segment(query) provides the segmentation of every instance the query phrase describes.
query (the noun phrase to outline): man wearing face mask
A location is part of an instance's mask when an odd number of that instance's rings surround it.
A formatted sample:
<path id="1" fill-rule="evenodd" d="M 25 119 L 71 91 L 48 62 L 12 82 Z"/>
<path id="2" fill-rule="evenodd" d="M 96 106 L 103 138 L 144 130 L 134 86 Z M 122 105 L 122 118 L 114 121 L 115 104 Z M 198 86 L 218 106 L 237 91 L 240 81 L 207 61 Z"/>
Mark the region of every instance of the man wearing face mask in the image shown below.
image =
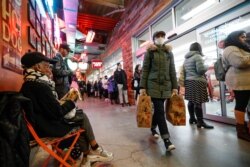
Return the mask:
<path id="1" fill-rule="evenodd" d="M 153 35 L 154 44 L 149 46 L 147 50 L 146 54 L 144 58 L 142 74 L 140 84 L 140 94 L 146 93 L 150 96 L 154 106 L 154 112 L 152 120 L 151 132 L 154 137 L 158 139 L 159 135 L 156 130 L 157 126 L 159 128 L 160 134 L 164 142 L 167 151 L 170 151 L 176 148 L 171 142 L 170 139 L 170 135 L 168 129 L 165 117 L 164 106 L 164 101 L 169 98 L 170 98 L 172 94 L 177 94 L 177 82 L 176 73 L 173 54 L 171 53 L 172 48 L 168 45 L 164 45 L 165 35 L 165 31 L 156 31 Z"/>

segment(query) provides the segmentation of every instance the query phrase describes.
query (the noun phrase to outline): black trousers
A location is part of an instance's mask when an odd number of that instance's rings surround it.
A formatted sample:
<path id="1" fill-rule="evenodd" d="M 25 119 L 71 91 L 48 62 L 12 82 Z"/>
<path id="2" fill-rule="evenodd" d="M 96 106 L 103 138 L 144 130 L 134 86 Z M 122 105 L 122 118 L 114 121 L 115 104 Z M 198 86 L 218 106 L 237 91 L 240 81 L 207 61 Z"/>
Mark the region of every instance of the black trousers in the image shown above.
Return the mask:
<path id="1" fill-rule="evenodd" d="M 165 99 L 154 98 L 150 99 L 152 100 L 154 107 L 154 111 L 152 121 L 152 128 L 154 129 L 158 126 L 162 139 L 168 139 L 170 137 L 166 121 L 165 117 L 164 104 Z"/>
<path id="2" fill-rule="evenodd" d="M 250 90 L 234 90 L 235 98 L 236 102 L 235 109 L 236 110 L 240 111 L 245 112 L 249 101 L 250 99 Z"/>

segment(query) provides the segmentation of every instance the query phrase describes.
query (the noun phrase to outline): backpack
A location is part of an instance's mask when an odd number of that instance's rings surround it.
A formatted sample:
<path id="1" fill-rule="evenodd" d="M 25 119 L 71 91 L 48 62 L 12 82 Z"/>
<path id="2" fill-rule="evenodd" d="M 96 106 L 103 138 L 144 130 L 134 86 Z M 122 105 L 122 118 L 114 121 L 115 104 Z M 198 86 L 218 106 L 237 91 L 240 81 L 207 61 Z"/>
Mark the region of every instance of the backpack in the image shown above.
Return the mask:
<path id="1" fill-rule="evenodd" d="M 214 66 L 215 76 L 218 81 L 225 81 L 226 71 L 227 73 L 228 67 L 226 70 L 223 66 L 222 57 L 219 57 L 214 64 Z"/>

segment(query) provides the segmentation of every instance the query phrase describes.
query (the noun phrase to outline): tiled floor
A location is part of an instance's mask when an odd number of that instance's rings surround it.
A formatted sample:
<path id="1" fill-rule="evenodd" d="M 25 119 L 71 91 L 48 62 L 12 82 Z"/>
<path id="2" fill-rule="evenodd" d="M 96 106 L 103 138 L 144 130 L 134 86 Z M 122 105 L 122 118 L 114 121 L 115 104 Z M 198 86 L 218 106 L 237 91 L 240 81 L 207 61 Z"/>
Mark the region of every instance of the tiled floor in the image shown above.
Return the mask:
<path id="1" fill-rule="evenodd" d="M 250 167 L 250 142 L 246 142 L 242 140 L 237 139 L 235 129 L 236 127 L 208 121 L 209 123 L 215 126 L 214 130 L 197 129 L 195 125 L 187 125 L 183 127 L 174 127 L 168 124 L 173 144 L 175 144 L 176 150 L 166 154 L 164 145 L 161 139 L 155 140 L 150 135 L 149 129 L 145 129 L 137 128 L 136 123 L 136 106 L 126 107 L 122 107 L 118 105 L 113 105 L 96 98 L 89 98 L 83 102 L 79 103 L 79 107 L 84 109 L 88 116 L 91 122 L 98 142 L 106 149 L 114 153 L 114 159 L 111 163 L 113 167 Z M 44 152 L 39 149 L 39 151 L 33 150 L 31 157 L 31 167 L 37 167 L 45 156 Z M 95 164 L 93 166 L 109 166 L 111 165 Z"/>

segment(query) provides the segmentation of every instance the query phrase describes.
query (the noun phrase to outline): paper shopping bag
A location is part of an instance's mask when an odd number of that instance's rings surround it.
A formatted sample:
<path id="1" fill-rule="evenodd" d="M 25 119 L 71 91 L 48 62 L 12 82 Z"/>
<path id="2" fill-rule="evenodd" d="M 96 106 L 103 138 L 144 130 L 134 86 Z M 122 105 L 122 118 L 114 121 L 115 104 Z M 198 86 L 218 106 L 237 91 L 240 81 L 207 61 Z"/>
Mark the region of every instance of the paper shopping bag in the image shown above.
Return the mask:
<path id="1" fill-rule="evenodd" d="M 140 94 L 138 98 L 137 111 L 137 126 L 141 128 L 149 128 L 151 127 L 152 119 L 152 110 L 151 97 L 145 94 L 141 95 Z"/>
<path id="2" fill-rule="evenodd" d="M 186 124 L 186 114 L 185 105 L 184 101 L 183 96 L 176 94 L 174 94 L 170 99 L 166 100 L 165 104 L 166 118 L 172 125 L 177 126 L 185 126 Z"/>

